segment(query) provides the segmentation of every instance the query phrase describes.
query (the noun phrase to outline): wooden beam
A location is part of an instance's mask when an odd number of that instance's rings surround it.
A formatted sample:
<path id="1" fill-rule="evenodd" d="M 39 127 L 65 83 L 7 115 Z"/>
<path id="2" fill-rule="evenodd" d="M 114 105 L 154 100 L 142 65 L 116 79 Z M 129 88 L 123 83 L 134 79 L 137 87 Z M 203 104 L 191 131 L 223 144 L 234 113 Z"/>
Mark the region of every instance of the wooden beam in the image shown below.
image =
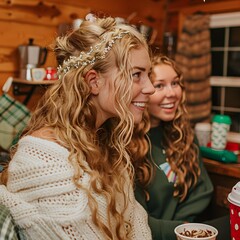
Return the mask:
<path id="1" fill-rule="evenodd" d="M 233 12 L 240 11 L 240 2 L 239 0 L 237 0 L 232 1 L 225 1 L 210 3 L 201 4 L 192 6 L 186 7 L 179 9 L 170 8 L 169 11 L 170 12 L 179 12 L 179 23 L 178 34 L 180 34 L 182 30 L 183 24 L 185 20 L 186 16 L 190 15 L 196 12 L 200 11 L 211 14 L 224 13 L 229 12 Z"/>
<path id="2" fill-rule="evenodd" d="M 183 14 L 187 15 L 192 14 L 197 11 L 200 11 L 210 13 L 214 13 L 229 12 L 236 11 L 240 10 L 240 1 L 238 0 L 231 0 L 229 1 L 218 1 L 210 3 L 207 3 L 207 2 L 196 5 L 191 6 L 177 7 L 170 5 L 169 12 L 180 12 Z"/>

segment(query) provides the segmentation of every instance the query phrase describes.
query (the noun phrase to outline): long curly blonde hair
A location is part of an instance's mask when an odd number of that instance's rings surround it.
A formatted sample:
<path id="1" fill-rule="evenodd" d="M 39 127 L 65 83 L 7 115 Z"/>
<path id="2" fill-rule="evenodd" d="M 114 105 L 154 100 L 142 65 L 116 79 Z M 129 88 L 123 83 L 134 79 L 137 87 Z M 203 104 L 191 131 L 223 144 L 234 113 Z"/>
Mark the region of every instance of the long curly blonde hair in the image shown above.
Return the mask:
<path id="1" fill-rule="evenodd" d="M 158 54 L 152 58 L 152 67 L 165 64 L 170 66 L 174 69 L 178 76 L 180 80 L 180 85 L 182 89 L 182 98 L 180 103 L 177 109 L 175 116 L 173 120 L 168 122 L 161 121 L 163 132 L 163 146 L 166 151 L 166 158 L 167 158 L 172 170 L 176 173 L 178 179 L 176 185 L 175 183 L 174 195 L 179 197 L 181 202 L 185 199 L 190 188 L 196 184 L 200 171 L 198 159 L 199 148 L 194 142 L 194 133 L 189 120 L 188 113 L 185 106 L 186 100 L 186 94 L 183 79 L 183 74 L 172 59 Z"/>
<path id="2" fill-rule="evenodd" d="M 79 29 L 57 38 L 54 48 L 58 64 L 62 65 L 71 56 L 78 56 L 82 52 L 88 52 L 91 46 L 98 44 L 104 36 L 106 42 L 111 41 L 112 37 L 122 31 L 128 31 L 128 33 L 115 41 L 111 49 L 104 58 L 96 60 L 93 64 L 82 65 L 78 68 L 67 71 L 53 86 L 49 87 L 44 96 L 41 98 L 28 126 L 23 133 L 23 135 L 28 135 L 42 128 L 52 129 L 56 138 L 54 140 L 69 150 L 69 161 L 73 166 L 75 170 L 73 180 L 77 187 L 84 188 L 78 183 L 81 176 L 82 170 L 90 174 L 91 178 L 91 184 L 90 189 L 85 189 L 88 194 L 93 221 L 102 231 L 105 235 L 105 239 L 113 239 L 116 235 L 118 240 L 128 239 L 126 231 L 126 224 L 131 227 L 124 217 L 124 213 L 128 205 L 128 200 L 129 196 L 126 175 L 126 171 L 130 177 L 131 184 L 133 181 L 134 175 L 133 158 L 139 157 L 128 147 L 134 131 L 134 120 L 129 108 L 130 103 L 132 99 L 132 86 L 131 65 L 129 61 L 129 52 L 133 49 L 148 48 L 145 38 L 134 28 L 128 25 L 117 25 L 113 18 L 108 17 L 106 18 L 97 18 L 95 22 L 83 21 Z M 97 114 L 97 110 L 94 105 L 91 96 L 90 88 L 85 80 L 84 76 L 91 68 L 101 74 L 110 71 L 112 67 L 117 67 L 118 73 L 115 77 L 114 82 L 115 108 L 117 113 L 116 117 L 109 119 L 97 130 L 95 126 Z M 108 223 L 104 224 L 100 219 L 98 211 L 98 204 L 94 198 L 94 193 L 103 194 L 106 199 L 108 204 L 107 209 Z M 124 208 L 120 210 L 117 206 L 116 192 L 120 193 L 124 195 Z M 106 46 L 102 42 L 95 51 L 102 53 L 106 50 Z M 110 221 L 110 216 L 114 217 L 117 223 L 116 227 L 113 227 Z M 137 132 L 147 132 L 145 127 Z M 137 138 L 141 138 L 144 134 L 139 134 Z M 86 160 L 89 167 L 84 164 Z M 138 140 L 136 144 L 140 144 Z"/>
<path id="3" fill-rule="evenodd" d="M 132 140 L 129 146 L 130 152 L 132 157 L 132 161 L 135 171 L 135 183 L 139 183 L 144 189 L 150 182 L 152 177 L 153 171 L 152 165 L 149 160 L 147 155 L 149 151 L 151 143 L 147 136 L 147 132 L 149 131 L 150 127 L 150 123 L 147 112 L 144 112 L 143 119 L 140 124 L 136 125 L 133 133 Z"/>

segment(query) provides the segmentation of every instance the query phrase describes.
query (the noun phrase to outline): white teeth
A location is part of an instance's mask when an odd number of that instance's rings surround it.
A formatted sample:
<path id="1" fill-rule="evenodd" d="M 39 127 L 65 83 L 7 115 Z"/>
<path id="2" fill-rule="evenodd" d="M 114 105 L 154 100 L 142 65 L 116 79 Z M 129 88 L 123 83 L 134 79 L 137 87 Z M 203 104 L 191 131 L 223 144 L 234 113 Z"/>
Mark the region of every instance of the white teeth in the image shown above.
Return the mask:
<path id="1" fill-rule="evenodd" d="M 164 108 L 173 108 L 174 106 L 174 104 L 172 103 L 168 104 L 162 104 L 161 107 Z"/>
<path id="2" fill-rule="evenodd" d="M 140 102 L 135 102 L 132 104 L 138 107 L 145 107 L 146 105 L 146 103 Z"/>

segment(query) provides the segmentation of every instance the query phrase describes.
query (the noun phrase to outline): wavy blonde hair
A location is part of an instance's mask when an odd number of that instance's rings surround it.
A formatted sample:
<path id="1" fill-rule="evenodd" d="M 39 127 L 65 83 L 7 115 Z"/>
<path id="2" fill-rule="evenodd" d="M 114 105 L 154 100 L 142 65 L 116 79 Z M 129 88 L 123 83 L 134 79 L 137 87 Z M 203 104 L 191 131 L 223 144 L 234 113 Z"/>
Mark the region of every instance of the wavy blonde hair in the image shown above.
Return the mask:
<path id="1" fill-rule="evenodd" d="M 147 132 L 149 131 L 150 127 L 150 122 L 148 116 L 148 114 L 145 110 L 143 117 L 143 119 L 140 124 L 136 125 L 133 133 L 132 140 L 129 146 L 130 152 L 132 157 L 132 161 L 135 171 L 135 182 L 140 184 L 145 189 L 150 182 L 152 177 L 153 171 L 152 165 L 148 159 L 147 154 L 148 153 L 150 148 L 149 148 L 151 144 L 149 139 L 147 136 Z"/>
<path id="2" fill-rule="evenodd" d="M 177 74 L 180 80 L 180 86 L 182 90 L 182 98 L 180 103 L 177 109 L 175 116 L 173 120 L 168 122 L 161 121 L 163 132 L 163 146 L 166 151 L 166 158 L 167 158 L 172 170 L 177 174 L 178 179 L 176 185 L 175 183 L 174 195 L 179 197 L 181 202 L 185 199 L 190 188 L 196 184 L 200 171 L 198 159 L 199 148 L 194 142 L 194 133 L 189 120 L 188 113 L 185 106 L 186 104 L 186 94 L 184 85 L 183 80 L 183 74 L 177 66 L 175 62 L 169 58 L 165 56 L 159 55 L 155 55 L 152 59 L 152 67 L 165 64 L 171 66 Z M 154 71 L 152 74 L 152 78 L 154 78 Z"/>
<path id="3" fill-rule="evenodd" d="M 69 150 L 69 161 L 73 166 L 75 170 L 73 180 L 77 187 L 84 188 L 79 183 L 82 170 L 90 174 L 91 178 L 91 182 L 90 189 L 86 189 L 89 199 L 89 203 L 92 213 L 93 222 L 102 230 L 105 235 L 105 239 L 113 239 L 115 235 L 119 239 L 129 239 L 125 230 L 126 224 L 131 227 L 124 217 L 124 213 L 128 205 L 129 197 L 126 175 L 127 171 L 133 183 L 134 173 L 134 168 L 132 163 L 133 157 L 137 157 L 128 149 L 134 130 L 134 120 L 129 108 L 130 103 L 132 99 L 132 86 L 131 65 L 129 61 L 129 54 L 132 49 L 148 48 L 145 38 L 135 29 L 128 25 L 117 25 L 112 17 L 106 18 L 98 18 L 95 22 L 83 21 L 79 29 L 57 38 L 54 50 L 57 60 L 60 65 L 71 56 L 79 56 L 80 52 L 88 52 L 91 46 L 98 44 L 104 35 L 106 42 L 111 41 L 112 36 L 116 35 L 121 31 L 128 31 L 128 33 L 116 40 L 111 49 L 106 55 L 105 58 L 96 60 L 93 65 L 81 66 L 79 68 L 69 70 L 64 76 L 48 89 L 40 101 L 35 111 L 32 116 L 30 123 L 22 135 L 28 135 L 42 128 L 51 129 L 56 137 L 54 140 Z M 85 74 L 92 68 L 101 74 L 110 71 L 113 67 L 117 67 L 118 73 L 114 80 L 115 109 L 117 113 L 116 117 L 109 119 L 97 130 L 95 126 L 96 122 L 97 110 L 92 102 L 90 87 L 84 78 Z M 94 198 L 92 192 L 104 195 L 108 204 L 107 208 L 108 224 L 104 224 L 100 219 L 98 212 L 98 204 Z M 116 191 L 124 195 L 124 208 L 119 211 L 117 204 Z M 100 44 L 97 50 L 100 53 L 104 51 L 106 47 L 104 44 Z M 110 216 L 114 217 L 117 223 L 116 227 L 113 227 L 110 221 Z M 89 168 L 84 163 L 86 160 L 88 162 Z"/>

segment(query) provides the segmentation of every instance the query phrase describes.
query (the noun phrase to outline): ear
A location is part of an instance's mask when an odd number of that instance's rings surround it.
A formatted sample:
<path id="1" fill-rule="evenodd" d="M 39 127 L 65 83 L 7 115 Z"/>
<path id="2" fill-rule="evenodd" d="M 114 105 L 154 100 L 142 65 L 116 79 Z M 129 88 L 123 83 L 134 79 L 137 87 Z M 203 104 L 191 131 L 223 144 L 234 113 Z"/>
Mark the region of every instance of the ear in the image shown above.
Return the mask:
<path id="1" fill-rule="evenodd" d="M 99 75 L 96 71 L 92 69 L 93 70 L 90 70 L 86 73 L 85 78 L 88 84 L 91 89 L 91 93 L 95 95 L 97 95 L 99 92 L 99 84 L 98 79 L 99 81 Z"/>

